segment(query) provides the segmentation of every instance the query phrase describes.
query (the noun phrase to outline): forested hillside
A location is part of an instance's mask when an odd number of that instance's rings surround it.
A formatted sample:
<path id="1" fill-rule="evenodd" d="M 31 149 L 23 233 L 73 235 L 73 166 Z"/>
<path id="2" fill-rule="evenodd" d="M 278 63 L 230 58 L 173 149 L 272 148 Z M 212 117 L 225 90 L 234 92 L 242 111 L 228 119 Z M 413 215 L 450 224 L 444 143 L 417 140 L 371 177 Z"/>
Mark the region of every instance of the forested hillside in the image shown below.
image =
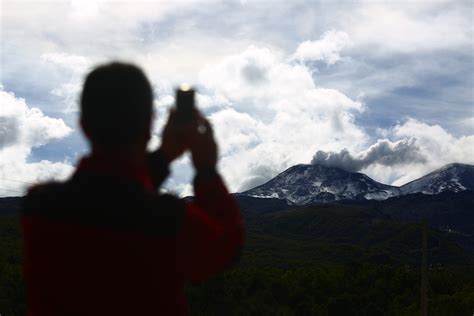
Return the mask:
<path id="1" fill-rule="evenodd" d="M 249 210 L 244 212 L 247 230 L 247 240 L 240 261 L 223 274 L 207 282 L 186 287 L 191 315 L 403 315 L 418 315 L 420 310 L 421 250 L 421 226 L 416 223 L 404 224 L 392 221 L 383 215 L 362 207 L 335 205 L 319 205 L 302 208 L 262 213 Z M 472 255 L 456 244 L 441 231 L 430 229 L 428 243 L 429 310 L 431 315 L 471 315 L 474 310 L 474 268 Z M 0 216 L 0 312 L 4 315 L 23 315 L 26 308 L 24 286 L 21 277 L 21 241 L 17 215 Z"/>

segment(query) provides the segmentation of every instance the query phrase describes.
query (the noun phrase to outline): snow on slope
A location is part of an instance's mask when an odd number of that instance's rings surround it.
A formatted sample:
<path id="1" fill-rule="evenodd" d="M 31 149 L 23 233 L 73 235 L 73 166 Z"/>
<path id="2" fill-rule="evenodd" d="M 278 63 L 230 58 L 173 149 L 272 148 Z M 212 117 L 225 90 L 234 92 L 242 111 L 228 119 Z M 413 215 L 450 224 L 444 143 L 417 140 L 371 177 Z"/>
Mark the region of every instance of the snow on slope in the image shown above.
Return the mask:
<path id="1" fill-rule="evenodd" d="M 361 173 L 348 172 L 337 168 L 330 168 L 318 165 L 296 165 L 286 170 L 265 184 L 241 193 L 242 194 L 263 198 L 276 198 L 285 199 L 291 203 L 301 205 L 316 202 L 327 202 L 344 199 L 384 199 L 398 194 L 398 188 L 376 182 L 367 176 Z"/>
<path id="2" fill-rule="evenodd" d="M 474 190 L 474 166 L 465 164 L 454 163 L 445 166 L 418 179 L 408 183 L 400 187 L 401 194 L 411 194 L 415 193 L 436 194 L 446 191 L 458 192 L 466 190 Z"/>
<path id="3" fill-rule="evenodd" d="M 361 173 L 350 172 L 335 168 L 326 167 L 319 165 L 306 165 L 302 164 L 291 167 L 264 184 L 239 194 L 262 198 L 275 198 L 284 199 L 291 204 L 303 205 L 320 202 L 328 202 L 345 199 L 353 199 L 382 200 L 396 196 L 415 193 L 436 194 L 446 191 L 458 192 L 464 190 L 474 190 L 474 166 L 462 164 L 450 164 L 408 184 L 398 187 L 382 184 Z"/>

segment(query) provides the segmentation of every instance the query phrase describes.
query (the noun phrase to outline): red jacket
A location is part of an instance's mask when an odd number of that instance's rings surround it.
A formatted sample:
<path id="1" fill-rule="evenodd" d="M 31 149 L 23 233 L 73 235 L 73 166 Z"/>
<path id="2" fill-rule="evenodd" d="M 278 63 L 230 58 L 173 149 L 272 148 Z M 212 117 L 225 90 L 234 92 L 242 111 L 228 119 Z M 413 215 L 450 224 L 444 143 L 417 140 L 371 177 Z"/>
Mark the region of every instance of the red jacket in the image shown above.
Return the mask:
<path id="1" fill-rule="evenodd" d="M 32 188 L 26 197 L 22 218 L 23 235 L 25 255 L 24 271 L 27 289 L 29 315 L 186 315 L 187 311 L 183 288 L 186 283 L 202 281 L 222 271 L 235 260 L 243 241 L 243 231 L 240 212 L 234 199 L 228 192 L 219 175 L 214 171 L 199 171 L 194 181 L 195 198 L 193 202 L 184 202 L 173 196 L 156 194 L 156 189 L 168 174 L 167 166 L 157 152 L 150 157 L 152 169 L 135 169 L 124 163 L 93 157 L 83 159 L 73 177 L 65 183 L 52 183 Z"/>

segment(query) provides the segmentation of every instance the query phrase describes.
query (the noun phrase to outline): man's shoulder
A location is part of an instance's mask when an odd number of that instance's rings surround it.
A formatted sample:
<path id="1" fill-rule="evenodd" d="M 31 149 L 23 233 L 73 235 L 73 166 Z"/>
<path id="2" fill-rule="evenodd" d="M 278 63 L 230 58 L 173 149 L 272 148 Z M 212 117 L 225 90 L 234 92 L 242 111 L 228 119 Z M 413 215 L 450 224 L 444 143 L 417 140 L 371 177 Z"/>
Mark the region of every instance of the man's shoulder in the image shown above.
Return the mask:
<path id="1" fill-rule="evenodd" d="M 159 194 L 154 197 L 151 204 L 149 206 L 149 215 L 152 223 L 154 223 L 160 232 L 165 235 L 175 235 L 179 231 L 180 231 L 185 214 L 186 206 L 184 201 L 173 195 L 169 194 Z"/>
<path id="2" fill-rule="evenodd" d="M 33 186 L 29 191 L 24 201 L 23 215 L 30 215 L 93 226 L 129 231 L 139 231 L 156 235 L 175 235 L 180 229 L 185 214 L 186 206 L 185 202 L 176 196 L 169 194 L 160 194 L 149 192 L 138 186 L 133 185 L 122 188 L 122 185 L 110 188 L 102 187 L 102 191 L 98 189 L 96 183 L 86 187 L 82 181 L 68 181 L 63 183 L 59 182 L 51 182 Z M 112 190 L 119 190 L 113 194 Z"/>
<path id="3" fill-rule="evenodd" d="M 36 184 L 28 188 L 27 197 L 32 197 L 51 194 L 56 192 L 66 185 L 65 183 L 61 182 L 54 181 L 51 181 L 47 182 Z"/>
<path id="4" fill-rule="evenodd" d="M 38 184 L 33 186 L 28 189 L 28 192 L 24 199 L 23 210 L 26 213 L 34 212 L 40 208 L 48 208 L 52 203 L 57 202 L 66 190 L 67 183 L 58 182 L 54 182 L 49 182 Z"/>
<path id="5" fill-rule="evenodd" d="M 155 203 L 157 203 L 164 206 L 168 206 L 172 208 L 177 207 L 184 207 L 185 203 L 181 198 L 180 200 L 177 196 L 170 194 L 167 193 L 163 194 L 158 194 L 153 198 L 155 199 Z"/>

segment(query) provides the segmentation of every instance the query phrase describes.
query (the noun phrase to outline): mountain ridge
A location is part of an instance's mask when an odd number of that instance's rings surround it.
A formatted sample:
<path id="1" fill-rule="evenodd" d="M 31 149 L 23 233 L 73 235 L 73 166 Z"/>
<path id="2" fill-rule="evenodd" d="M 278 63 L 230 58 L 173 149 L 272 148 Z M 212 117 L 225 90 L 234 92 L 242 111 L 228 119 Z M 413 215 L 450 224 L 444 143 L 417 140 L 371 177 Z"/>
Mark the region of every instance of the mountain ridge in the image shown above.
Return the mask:
<path id="1" fill-rule="evenodd" d="M 451 163 L 431 172 L 426 175 L 401 186 L 395 186 L 384 184 L 372 179 L 363 173 L 346 171 L 340 168 L 328 167 L 316 164 L 300 164 L 290 167 L 265 183 L 256 187 L 236 194 L 240 196 L 244 195 L 259 198 L 276 198 L 286 200 L 288 204 L 305 205 L 316 203 L 326 203 L 341 200 L 384 200 L 393 197 L 416 193 L 431 194 L 436 194 L 446 191 L 457 192 L 474 189 L 474 165 L 459 163 Z"/>

